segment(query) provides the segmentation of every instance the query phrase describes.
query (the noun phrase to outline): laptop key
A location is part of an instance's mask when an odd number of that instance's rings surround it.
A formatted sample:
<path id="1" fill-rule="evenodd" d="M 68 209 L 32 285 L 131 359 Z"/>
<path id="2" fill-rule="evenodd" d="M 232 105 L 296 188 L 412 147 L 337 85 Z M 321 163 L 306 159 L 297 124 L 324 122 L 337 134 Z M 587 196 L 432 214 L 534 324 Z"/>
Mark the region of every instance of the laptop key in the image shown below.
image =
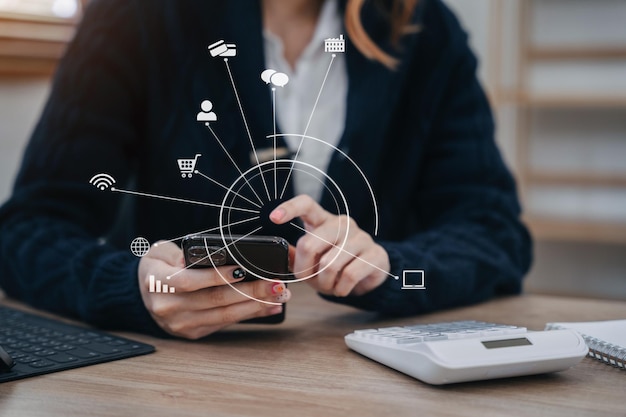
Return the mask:
<path id="1" fill-rule="evenodd" d="M 77 348 L 72 350 L 66 351 L 66 353 L 76 357 L 86 359 L 95 358 L 101 355 L 98 354 L 98 353 L 81 348 Z"/>
<path id="2" fill-rule="evenodd" d="M 54 363 L 43 359 L 32 362 L 28 365 L 34 368 L 42 368 L 54 365 Z"/>
<path id="3" fill-rule="evenodd" d="M 66 353 L 58 353 L 58 354 L 50 356 L 49 356 L 45 359 L 50 360 L 59 363 L 67 363 L 71 362 L 76 361 L 79 359 L 77 357 L 65 354 Z"/>

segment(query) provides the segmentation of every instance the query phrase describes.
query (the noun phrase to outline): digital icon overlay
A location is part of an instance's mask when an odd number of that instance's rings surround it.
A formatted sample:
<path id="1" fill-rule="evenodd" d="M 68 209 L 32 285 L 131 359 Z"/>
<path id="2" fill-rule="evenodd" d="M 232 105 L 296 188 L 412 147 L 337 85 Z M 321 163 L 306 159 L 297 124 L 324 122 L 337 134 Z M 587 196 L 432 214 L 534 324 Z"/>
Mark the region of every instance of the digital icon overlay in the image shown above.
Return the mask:
<path id="1" fill-rule="evenodd" d="M 425 282 L 425 274 L 424 270 L 404 270 L 402 276 L 402 290 L 422 290 L 426 289 Z"/>
<path id="2" fill-rule="evenodd" d="M 270 84 L 270 82 L 273 86 L 284 87 L 289 82 L 289 78 L 287 74 L 271 69 L 265 69 L 261 74 L 261 78 L 266 84 Z"/>
<path id="3" fill-rule="evenodd" d="M 207 180 L 226 191 L 223 195 L 211 194 L 212 201 L 200 201 L 112 187 L 116 180 L 108 174 L 96 174 L 90 181 L 97 189 L 135 196 L 219 208 L 219 216 L 208 220 L 213 227 L 187 234 L 217 233 L 221 235 L 224 245 L 220 250 L 226 250 L 237 264 L 246 264 L 237 258 L 240 254 L 229 246 L 235 235 L 246 236 L 257 234 L 276 234 L 267 232 L 276 225 L 269 225 L 269 213 L 279 204 L 289 197 L 286 193 L 289 185 L 293 185 L 292 173 L 311 175 L 320 181 L 334 201 L 335 207 L 329 211 L 339 215 L 350 216 L 350 204 L 337 182 L 323 170 L 298 159 L 304 142 L 332 148 L 332 152 L 338 153 L 353 171 L 371 205 L 373 223 L 369 232 L 374 236 L 378 236 L 379 220 L 378 207 L 371 184 L 363 171 L 347 153 L 321 138 L 316 138 L 307 134 L 310 123 L 314 116 L 319 100 L 313 104 L 304 132 L 276 133 L 276 87 L 285 87 L 289 82 L 289 75 L 269 68 L 260 73 L 261 80 L 272 87 L 272 103 L 273 133 L 266 132 L 267 146 L 253 139 L 232 72 L 230 60 L 225 57 L 237 55 L 236 45 L 220 40 L 210 45 L 208 49 L 212 57 L 224 57 L 223 61 L 249 142 L 250 166 L 233 157 L 211 124 L 219 118 L 214 111 L 215 102 L 205 98 L 200 104 L 200 111 L 196 115 L 196 121 L 203 123 L 221 149 L 236 171 L 233 183 L 222 183 L 197 169 L 198 158 L 203 155 L 197 152 L 192 159 L 188 155 L 177 159 L 177 166 L 183 179 L 194 177 L 194 181 Z M 300 222 L 294 221 L 282 226 L 307 234 L 332 246 L 335 257 L 327 266 L 315 265 L 282 277 L 259 275 L 258 279 L 281 282 L 299 282 L 315 276 L 341 255 L 348 255 L 356 261 L 365 263 L 396 280 L 401 278 L 350 252 L 345 246 L 349 233 L 349 226 L 338 227 L 336 236 L 324 238 L 301 226 Z M 403 273 L 403 289 L 425 289 L 423 271 L 406 269 Z M 338 38 L 330 38 L 325 40 L 325 50 L 330 53 L 327 74 L 331 71 L 336 57 L 335 52 L 345 52 L 345 40 L 341 34 Z M 175 293 L 175 288 L 167 282 L 150 275 L 147 289 L 152 293 Z M 131 252 L 138 257 L 145 256 L 151 248 L 147 239 L 137 237 L 131 244 Z M 280 303 L 259 299 L 243 292 L 217 269 L 225 285 L 251 299 L 265 304 L 280 305 Z M 300 145 L 292 148 L 284 145 L 286 135 L 299 139 Z M 193 265 L 187 265 L 169 276 L 168 280 Z M 323 93 L 326 82 L 326 76 L 319 89 L 318 98 Z M 162 241 L 173 242 L 183 239 L 186 235 Z"/>
<path id="4" fill-rule="evenodd" d="M 324 51 L 328 53 L 345 53 L 345 40 L 343 34 L 340 34 L 338 38 L 328 38 L 324 40 Z"/>
<path id="5" fill-rule="evenodd" d="M 234 57 L 237 53 L 237 49 L 235 44 L 227 43 L 226 44 L 224 40 L 220 40 L 208 46 L 209 53 L 213 57 Z"/>
<path id="6" fill-rule="evenodd" d="M 213 105 L 210 100 L 204 100 L 201 104 L 201 111 L 197 114 L 196 119 L 199 122 L 206 122 L 206 123 L 210 122 L 217 121 L 217 117 L 216 112 L 212 111 Z"/>
<path id="7" fill-rule="evenodd" d="M 137 237 L 131 242 L 130 249 L 133 254 L 138 257 L 143 257 L 149 252 L 150 248 L 150 244 L 148 240 L 142 237 Z"/>
<path id="8" fill-rule="evenodd" d="M 175 293 L 175 287 L 171 286 L 172 285 L 165 284 L 160 280 L 156 280 L 154 275 L 149 275 L 149 293 L 168 293 L 172 294 Z M 171 277 L 167 277 L 168 280 Z"/>
<path id="9" fill-rule="evenodd" d="M 193 159 L 177 159 L 178 166 L 180 170 L 182 178 L 191 178 L 193 173 L 194 173 L 196 164 L 198 159 L 202 154 L 196 154 Z"/>
<path id="10" fill-rule="evenodd" d="M 93 185 L 97 188 L 102 191 L 106 190 L 114 184 L 116 183 L 115 179 L 111 175 L 104 173 L 94 175 L 90 180 L 89 183 Z"/>

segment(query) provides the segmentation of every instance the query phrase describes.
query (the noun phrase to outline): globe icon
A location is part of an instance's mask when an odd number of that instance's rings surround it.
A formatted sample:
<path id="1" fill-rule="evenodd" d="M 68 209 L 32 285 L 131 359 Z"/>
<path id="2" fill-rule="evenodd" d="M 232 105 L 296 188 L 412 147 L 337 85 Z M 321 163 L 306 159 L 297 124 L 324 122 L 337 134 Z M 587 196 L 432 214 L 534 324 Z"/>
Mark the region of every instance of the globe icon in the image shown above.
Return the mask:
<path id="1" fill-rule="evenodd" d="M 138 257 L 142 257 L 146 255 L 150 248 L 150 244 L 148 240 L 142 237 L 137 237 L 131 242 L 130 249 L 133 254 Z"/>

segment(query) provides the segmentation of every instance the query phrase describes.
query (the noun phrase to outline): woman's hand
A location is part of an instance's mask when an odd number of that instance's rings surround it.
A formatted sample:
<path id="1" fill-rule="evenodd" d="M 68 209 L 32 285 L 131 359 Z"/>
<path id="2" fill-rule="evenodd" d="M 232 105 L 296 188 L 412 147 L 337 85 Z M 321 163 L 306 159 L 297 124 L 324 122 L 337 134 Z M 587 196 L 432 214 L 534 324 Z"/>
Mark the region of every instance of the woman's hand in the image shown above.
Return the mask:
<path id="1" fill-rule="evenodd" d="M 205 336 L 231 324 L 248 319 L 281 313 L 283 306 L 263 303 L 246 297 L 231 288 L 218 273 L 218 268 L 222 276 L 244 293 L 257 299 L 277 303 L 284 303 L 292 296 L 285 284 L 259 280 L 237 283 L 244 278 L 245 272 L 237 266 L 223 266 L 216 268 L 185 269 L 183 254 L 181 249 L 171 242 L 158 242 L 140 261 L 138 271 L 139 286 L 144 304 L 158 325 L 170 334 L 191 339 L 195 339 Z M 175 287 L 175 293 L 149 293 L 149 279 L 150 275 Z"/>
<path id="2" fill-rule="evenodd" d="M 313 275 L 315 277 L 307 280 L 316 290 L 324 294 L 339 296 L 361 295 L 370 291 L 382 284 L 389 275 L 390 265 L 388 254 L 381 246 L 375 243 L 370 235 L 358 227 L 354 220 L 346 216 L 335 215 L 326 211 L 307 195 L 301 195 L 279 205 L 270 213 L 270 219 L 277 224 L 285 224 L 299 216 L 304 223 L 306 234 L 298 240 L 293 261 L 293 270 L 297 279 Z M 346 238 L 346 228 L 348 233 Z"/>

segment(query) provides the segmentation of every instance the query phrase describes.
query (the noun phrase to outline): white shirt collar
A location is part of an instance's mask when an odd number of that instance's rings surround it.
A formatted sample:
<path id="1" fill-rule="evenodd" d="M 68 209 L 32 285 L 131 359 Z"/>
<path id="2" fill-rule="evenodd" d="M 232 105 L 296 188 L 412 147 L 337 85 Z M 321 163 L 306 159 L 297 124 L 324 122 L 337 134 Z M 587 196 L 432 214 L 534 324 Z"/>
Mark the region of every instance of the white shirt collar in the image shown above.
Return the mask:
<path id="1" fill-rule="evenodd" d="M 297 160 L 314 166 L 326 172 L 334 147 L 338 144 L 344 129 L 348 83 L 344 53 L 336 54 L 331 70 L 327 72 L 331 59 L 331 54 L 324 52 L 324 39 L 338 37 L 343 31 L 342 15 L 339 10 L 337 0 L 326 0 L 323 4 L 314 33 L 311 40 L 295 63 L 295 68 L 291 68 L 284 57 L 282 41 L 268 31 L 264 30 L 266 68 L 285 73 L 289 76 L 289 83 L 283 87 L 276 88 L 276 102 L 277 122 L 284 134 L 293 134 L 284 138 L 291 152 L 296 152 L 305 131 L 307 135 L 323 140 L 326 144 L 310 139 L 304 139 Z M 321 197 L 324 179 L 317 171 L 311 170 L 304 172 L 297 170 L 293 172 L 296 194 L 307 194 L 317 200 Z M 323 82 L 324 86 L 312 118 L 310 118 Z"/>

